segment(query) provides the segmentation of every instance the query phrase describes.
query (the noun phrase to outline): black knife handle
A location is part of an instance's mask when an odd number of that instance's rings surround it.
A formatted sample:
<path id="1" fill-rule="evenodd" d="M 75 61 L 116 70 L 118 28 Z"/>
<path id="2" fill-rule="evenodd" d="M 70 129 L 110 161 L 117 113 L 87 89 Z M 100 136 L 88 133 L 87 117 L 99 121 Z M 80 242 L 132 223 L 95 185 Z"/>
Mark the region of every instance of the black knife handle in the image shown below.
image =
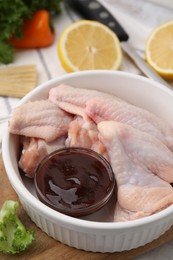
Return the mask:
<path id="1" fill-rule="evenodd" d="M 86 19 L 98 21 L 104 24 L 114 31 L 118 37 L 120 41 L 126 41 L 128 40 L 128 36 L 127 34 L 111 13 L 99 2 L 95 0 L 66 0 L 65 2 L 74 9 Z"/>

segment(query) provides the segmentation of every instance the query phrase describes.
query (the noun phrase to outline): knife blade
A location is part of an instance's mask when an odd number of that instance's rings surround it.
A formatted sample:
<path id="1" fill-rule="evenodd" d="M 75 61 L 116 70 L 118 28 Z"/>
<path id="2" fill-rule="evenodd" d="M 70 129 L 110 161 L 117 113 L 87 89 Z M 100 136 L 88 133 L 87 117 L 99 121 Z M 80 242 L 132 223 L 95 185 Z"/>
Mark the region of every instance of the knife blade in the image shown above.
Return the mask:
<path id="1" fill-rule="evenodd" d="M 152 69 L 152 68 L 148 66 L 144 60 L 138 55 L 134 48 L 130 44 L 128 40 L 129 40 L 129 35 L 116 19 L 105 6 L 98 1 L 96 0 L 65 0 L 65 5 L 76 11 L 78 13 L 85 19 L 94 20 L 102 23 L 109 27 L 111 30 L 115 32 L 119 39 L 120 40 L 123 51 L 132 59 L 140 70 L 148 77 L 154 80 L 159 82 L 167 87 L 172 90 L 171 86 Z"/>

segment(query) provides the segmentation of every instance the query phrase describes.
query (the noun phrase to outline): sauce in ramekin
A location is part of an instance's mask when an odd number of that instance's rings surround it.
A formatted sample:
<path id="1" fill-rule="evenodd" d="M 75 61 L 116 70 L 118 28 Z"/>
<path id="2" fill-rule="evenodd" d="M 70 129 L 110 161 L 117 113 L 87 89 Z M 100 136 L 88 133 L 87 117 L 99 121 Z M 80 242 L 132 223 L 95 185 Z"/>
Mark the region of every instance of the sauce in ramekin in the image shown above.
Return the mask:
<path id="1" fill-rule="evenodd" d="M 42 161 L 37 169 L 35 176 L 35 185 L 38 197 L 43 203 L 60 212 L 73 216 L 80 216 L 90 214 L 96 211 L 105 205 L 111 197 L 115 186 L 115 178 L 110 164 L 103 156 L 91 150 L 83 148 L 76 148 L 64 148 L 54 152 L 49 155 Z"/>

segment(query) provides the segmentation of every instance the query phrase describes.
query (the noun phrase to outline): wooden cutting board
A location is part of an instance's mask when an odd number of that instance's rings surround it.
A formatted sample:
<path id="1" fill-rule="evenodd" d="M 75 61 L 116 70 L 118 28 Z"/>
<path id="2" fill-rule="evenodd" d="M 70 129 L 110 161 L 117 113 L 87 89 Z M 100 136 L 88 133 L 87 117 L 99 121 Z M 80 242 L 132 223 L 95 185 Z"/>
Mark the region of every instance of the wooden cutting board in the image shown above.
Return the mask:
<path id="1" fill-rule="evenodd" d="M 19 254 L 13 256 L 0 253 L 0 260 L 23 259 L 27 259 L 32 260 L 42 259 L 42 260 L 46 259 L 53 260 L 57 259 L 59 260 L 64 259 L 79 260 L 77 259 L 88 260 L 100 260 L 107 259 L 112 260 L 110 259 L 123 260 L 129 260 L 140 255 L 160 246 L 165 243 L 173 239 L 173 226 L 166 233 L 156 240 L 144 246 L 128 251 L 113 253 L 98 253 L 88 252 L 69 247 L 53 239 L 46 234 L 33 223 L 28 216 L 20 204 L 20 206 L 17 212 L 19 217 L 27 229 L 31 229 L 35 231 L 36 238 L 31 247 L 27 250 Z M 15 192 L 9 182 L 2 162 L 2 157 L 0 157 L 0 189 L 1 193 L 0 200 L 0 208 L 6 199 L 19 200 Z"/>

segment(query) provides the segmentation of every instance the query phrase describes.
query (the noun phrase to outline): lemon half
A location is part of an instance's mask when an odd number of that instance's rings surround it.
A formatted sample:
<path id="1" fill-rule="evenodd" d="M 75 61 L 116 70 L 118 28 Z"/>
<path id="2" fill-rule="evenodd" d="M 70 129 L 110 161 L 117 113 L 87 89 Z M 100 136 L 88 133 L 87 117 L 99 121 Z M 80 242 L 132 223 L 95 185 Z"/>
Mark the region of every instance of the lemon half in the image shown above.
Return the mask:
<path id="1" fill-rule="evenodd" d="M 58 43 L 58 54 L 62 65 L 64 69 L 68 72 L 72 72 L 80 70 L 91 70 L 104 69 L 117 70 L 121 66 L 122 60 L 122 52 L 119 39 L 113 31 L 106 26 L 101 23 L 95 21 L 85 20 L 81 20 L 71 24 L 64 30 L 60 36 Z"/>
<path id="2" fill-rule="evenodd" d="M 171 21 L 170 21 L 160 25 L 152 31 L 147 41 L 146 47 L 145 52 L 146 50 L 146 59 L 149 65 L 158 73 L 162 76 L 168 79 L 173 79 L 173 20 Z"/>

